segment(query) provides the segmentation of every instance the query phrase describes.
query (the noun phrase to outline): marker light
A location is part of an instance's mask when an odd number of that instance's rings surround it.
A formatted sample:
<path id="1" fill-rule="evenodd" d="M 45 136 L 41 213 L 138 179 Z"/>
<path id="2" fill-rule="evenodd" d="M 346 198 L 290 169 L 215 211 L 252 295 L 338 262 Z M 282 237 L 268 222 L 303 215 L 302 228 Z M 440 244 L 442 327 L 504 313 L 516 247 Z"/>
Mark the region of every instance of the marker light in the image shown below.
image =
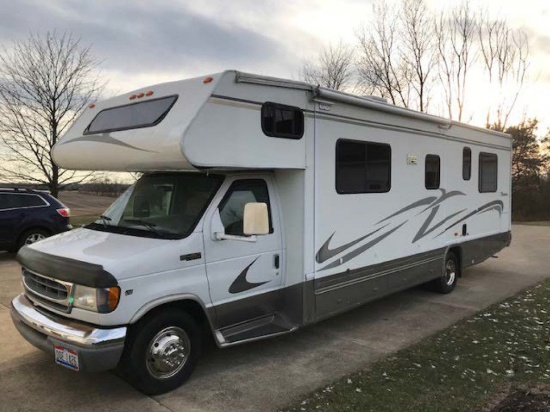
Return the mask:
<path id="1" fill-rule="evenodd" d="M 91 109 L 95 108 L 95 104 L 90 104 L 89 107 Z"/>
<path id="2" fill-rule="evenodd" d="M 153 95 L 153 91 L 149 91 L 145 93 L 145 96 L 149 96 Z"/>
<path id="3" fill-rule="evenodd" d="M 134 95 L 132 95 L 128 98 L 131 100 L 135 99 L 137 97 L 134 93 Z"/>
<path id="4" fill-rule="evenodd" d="M 211 77 L 206 77 L 203 81 L 204 84 L 209 83 L 213 81 L 213 78 Z"/>
<path id="5" fill-rule="evenodd" d="M 142 98 L 145 94 L 142 92 L 138 93 L 137 96 L 138 98 Z"/>

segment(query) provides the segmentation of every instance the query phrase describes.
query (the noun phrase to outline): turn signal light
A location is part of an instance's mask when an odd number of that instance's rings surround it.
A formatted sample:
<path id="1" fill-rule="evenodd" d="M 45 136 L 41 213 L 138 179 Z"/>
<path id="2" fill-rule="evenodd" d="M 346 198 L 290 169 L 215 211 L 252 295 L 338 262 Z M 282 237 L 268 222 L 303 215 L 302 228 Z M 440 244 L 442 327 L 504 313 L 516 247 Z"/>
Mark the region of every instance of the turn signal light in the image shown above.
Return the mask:
<path id="1" fill-rule="evenodd" d="M 109 308 L 111 312 L 115 310 L 119 302 L 120 296 L 120 288 L 118 287 L 112 287 L 108 289 L 108 302 Z"/>

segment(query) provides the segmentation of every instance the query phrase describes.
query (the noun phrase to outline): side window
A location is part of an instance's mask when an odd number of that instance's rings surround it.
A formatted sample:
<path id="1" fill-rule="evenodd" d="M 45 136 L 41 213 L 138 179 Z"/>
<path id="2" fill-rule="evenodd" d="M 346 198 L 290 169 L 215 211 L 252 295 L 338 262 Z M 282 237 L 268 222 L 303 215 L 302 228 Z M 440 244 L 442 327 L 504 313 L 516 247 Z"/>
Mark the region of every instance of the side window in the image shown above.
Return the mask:
<path id="1" fill-rule="evenodd" d="M 425 160 L 425 185 L 426 189 L 438 189 L 440 186 L 440 158 L 438 155 L 428 154 Z"/>
<path id="2" fill-rule="evenodd" d="M 8 209 L 12 206 L 10 206 L 9 194 L 3 193 L 5 194 L 0 194 L 0 210 L 3 210 Z"/>
<path id="3" fill-rule="evenodd" d="M 340 194 L 369 193 L 377 193 L 388 192 L 391 187 L 391 147 L 387 144 L 364 142 L 345 140 L 338 140 L 336 147 L 336 191 Z"/>
<path id="4" fill-rule="evenodd" d="M 498 167 L 498 160 L 496 154 L 480 152 L 479 157 L 479 178 L 478 187 L 480 193 L 489 192 L 497 192 Z"/>
<path id="5" fill-rule="evenodd" d="M 471 149 L 468 147 L 464 147 L 463 150 L 463 161 L 462 174 L 463 180 L 470 180 L 471 176 L 471 167 L 472 163 L 471 158 Z"/>
<path id="6" fill-rule="evenodd" d="M 13 194 L 11 200 L 11 207 L 15 208 L 24 207 L 32 207 L 43 206 L 47 205 L 45 201 L 38 195 L 16 194 Z"/>
<path id="7" fill-rule="evenodd" d="M 266 203 L 268 207 L 270 233 L 274 233 L 272 224 L 270 203 L 267 185 L 265 181 L 261 179 L 236 180 L 230 187 L 226 195 L 219 206 L 220 216 L 225 229 L 225 233 L 230 235 L 245 236 L 243 232 L 244 207 L 246 203 L 255 202 Z"/>
<path id="8" fill-rule="evenodd" d="M 301 139 L 304 132 L 304 118 L 303 111 L 297 107 L 283 105 L 270 102 L 267 102 L 263 104 L 261 111 L 261 126 L 264 134 L 271 137 L 275 137 L 293 139 Z"/>

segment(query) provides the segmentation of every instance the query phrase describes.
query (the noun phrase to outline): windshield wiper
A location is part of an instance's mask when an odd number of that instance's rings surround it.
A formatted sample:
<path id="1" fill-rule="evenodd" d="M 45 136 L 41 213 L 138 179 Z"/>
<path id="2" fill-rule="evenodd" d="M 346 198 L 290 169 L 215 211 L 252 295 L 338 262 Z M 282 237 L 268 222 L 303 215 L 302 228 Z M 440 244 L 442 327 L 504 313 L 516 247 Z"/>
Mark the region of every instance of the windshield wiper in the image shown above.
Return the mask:
<path id="1" fill-rule="evenodd" d="M 140 225 L 145 227 L 158 236 L 161 237 L 161 233 L 157 230 L 155 228 L 156 225 L 147 221 L 138 219 L 124 219 L 124 222 L 132 223 Z"/>
<path id="2" fill-rule="evenodd" d="M 113 219 L 109 217 L 104 215 L 100 215 L 99 218 L 100 219 L 101 219 L 104 226 L 105 227 L 107 227 L 107 222 L 113 221 L 111 220 Z"/>

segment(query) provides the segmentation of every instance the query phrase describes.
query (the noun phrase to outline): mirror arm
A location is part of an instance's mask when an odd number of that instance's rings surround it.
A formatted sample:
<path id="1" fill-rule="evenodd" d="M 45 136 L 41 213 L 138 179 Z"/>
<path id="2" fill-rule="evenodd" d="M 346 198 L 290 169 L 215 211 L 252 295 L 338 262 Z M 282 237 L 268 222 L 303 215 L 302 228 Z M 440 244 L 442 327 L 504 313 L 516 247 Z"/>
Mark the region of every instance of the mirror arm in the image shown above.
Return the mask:
<path id="1" fill-rule="evenodd" d="M 244 236 L 228 235 L 224 233 L 216 232 L 214 235 L 215 240 L 234 240 L 248 242 L 255 242 L 257 241 L 257 237 L 256 235 L 248 236 Z"/>

